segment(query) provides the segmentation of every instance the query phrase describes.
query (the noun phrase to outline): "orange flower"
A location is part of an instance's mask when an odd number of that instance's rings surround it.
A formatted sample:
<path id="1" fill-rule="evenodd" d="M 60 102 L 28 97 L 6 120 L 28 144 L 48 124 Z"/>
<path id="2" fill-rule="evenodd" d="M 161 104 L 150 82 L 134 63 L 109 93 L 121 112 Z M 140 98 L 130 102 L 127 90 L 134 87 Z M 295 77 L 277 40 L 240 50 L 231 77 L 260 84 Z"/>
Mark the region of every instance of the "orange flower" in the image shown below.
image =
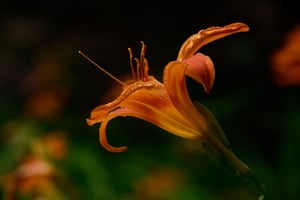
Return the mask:
<path id="1" fill-rule="evenodd" d="M 169 62 L 164 70 L 163 79 L 163 83 L 159 82 L 152 76 L 148 76 L 148 63 L 145 57 L 146 47 L 143 42 L 140 58 L 134 58 L 137 65 L 135 70 L 133 66 L 133 55 L 130 48 L 129 50 L 131 67 L 133 74 L 133 80 L 126 84 L 119 80 L 116 80 L 124 86 L 123 91 L 118 98 L 107 104 L 96 107 L 91 113 L 90 118 L 86 120 L 89 125 L 93 125 L 97 123 L 101 123 L 99 131 L 101 145 L 107 150 L 113 152 L 121 152 L 126 150 L 127 146 L 118 147 L 114 147 L 109 144 L 106 138 L 106 128 L 109 121 L 120 116 L 126 117 L 127 116 L 135 117 L 149 122 L 169 132 L 184 138 L 195 139 L 199 139 L 203 147 L 210 155 L 219 160 L 228 164 L 232 167 L 239 173 L 253 180 L 254 178 L 249 168 L 234 155 L 228 148 L 229 142 L 220 126 L 212 114 L 201 104 L 197 102 L 192 102 L 187 91 L 186 80 L 187 75 L 202 85 L 205 91 L 209 92 L 214 82 L 215 72 L 213 63 L 209 57 L 199 53 L 195 54 L 199 48 L 208 43 L 237 32 L 245 32 L 249 30 L 248 25 L 241 23 L 234 23 L 223 27 L 212 27 L 198 32 L 187 39 L 183 44 L 180 50 L 176 61 Z"/>
<path id="2" fill-rule="evenodd" d="M 271 68 L 273 73 L 273 77 L 275 82 L 278 86 L 300 86 L 300 26 L 297 26 L 285 36 L 285 40 L 282 47 L 281 47 L 271 54 L 270 60 Z"/>
<path id="3" fill-rule="evenodd" d="M 177 60 L 168 63 L 164 70 L 163 79 L 163 83 L 159 82 L 152 76 L 148 76 L 148 63 L 145 57 L 146 47 L 142 41 L 140 59 L 134 58 L 137 64 L 136 71 L 133 66 L 133 55 L 131 49 L 129 48 L 131 68 L 133 73 L 133 80 L 126 84 L 118 80 L 123 86 L 123 91 L 120 96 L 110 103 L 96 107 L 91 113 L 90 118 L 86 120 L 89 125 L 93 125 L 96 123 L 101 123 L 99 132 L 101 145 L 109 151 L 116 152 L 126 151 L 127 147 L 113 147 L 108 144 L 106 137 L 106 127 L 108 122 L 116 117 L 123 116 L 132 116 L 149 122 L 173 134 L 186 138 L 200 138 L 205 139 L 209 133 L 209 125 L 208 120 L 215 124 L 207 110 L 198 103 L 196 107 L 192 102 L 188 94 L 185 80 L 187 75 L 203 85 L 206 92 L 210 90 L 214 81 L 215 73 L 213 63 L 209 57 L 199 53 L 195 54 L 200 47 L 210 42 L 234 33 L 248 31 L 248 26 L 242 23 L 234 23 L 224 27 L 213 27 L 200 31 L 187 39 L 180 49 Z M 225 139 L 224 143 L 229 143 Z"/>

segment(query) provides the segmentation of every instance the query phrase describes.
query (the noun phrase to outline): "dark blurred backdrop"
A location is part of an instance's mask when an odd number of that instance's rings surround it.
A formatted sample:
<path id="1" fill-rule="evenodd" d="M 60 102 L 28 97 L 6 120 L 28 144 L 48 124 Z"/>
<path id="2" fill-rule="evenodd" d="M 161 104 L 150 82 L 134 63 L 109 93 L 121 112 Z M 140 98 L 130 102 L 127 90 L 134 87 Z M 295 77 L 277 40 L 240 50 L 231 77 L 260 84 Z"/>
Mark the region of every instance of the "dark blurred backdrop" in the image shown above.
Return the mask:
<path id="1" fill-rule="evenodd" d="M 111 101 L 113 88 L 121 89 L 117 83 L 104 74 L 77 53 L 82 50 L 100 65 L 122 80 L 130 73 L 129 58 L 127 48 L 131 46 L 136 55 L 140 52 L 140 40 L 144 41 L 147 46 L 147 56 L 150 66 L 150 73 L 160 80 L 164 66 L 170 61 L 175 60 L 180 46 L 186 38 L 200 30 L 213 26 L 223 26 L 235 22 L 242 22 L 249 25 L 251 31 L 233 35 L 207 45 L 199 51 L 211 57 L 215 64 L 216 76 L 214 87 L 209 95 L 205 94 L 200 86 L 189 80 L 188 84 L 191 96 L 206 105 L 215 115 L 224 129 L 236 154 L 250 166 L 275 199 L 300 199 L 300 181 L 299 166 L 300 115 L 299 76 L 298 83 L 283 86 L 277 83 L 271 59 L 274 53 L 283 48 L 287 34 L 300 24 L 300 18 L 296 2 L 292 1 L 249 0 L 207 1 L 161 1 L 156 3 L 151 1 L 44 1 L 2 2 L 0 9 L 0 135 L 0 179 L 2 196 L 7 199 L 9 188 L 13 187 L 20 197 L 30 199 L 32 190 L 28 184 L 17 184 L 15 172 L 30 157 L 46 158 L 53 165 L 56 179 L 49 181 L 57 194 L 54 199 L 198 199 L 257 199 L 260 193 L 255 186 L 215 163 L 195 150 L 197 145 L 191 141 L 179 138 L 143 121 L 129 118 L 122 118 L 112 121 L 108 129 L 109 140 L 115 145 L 128 145 L 129 151 L 119 154 L 107 152 L 98 144 L 98 124 L 90 128 L 85 121 L 92 109 L 98 105 Z M 59 158 L 55 153 L 45 156 L 43 148 L 53 142 L 45 137 L 54 133 L 56 144 L 63 146 L 56 151 L 62 154 Z M 33 141 L 41 141 L 41 148 Z M 300 50 L 296 54 L 300 56 Z"/>

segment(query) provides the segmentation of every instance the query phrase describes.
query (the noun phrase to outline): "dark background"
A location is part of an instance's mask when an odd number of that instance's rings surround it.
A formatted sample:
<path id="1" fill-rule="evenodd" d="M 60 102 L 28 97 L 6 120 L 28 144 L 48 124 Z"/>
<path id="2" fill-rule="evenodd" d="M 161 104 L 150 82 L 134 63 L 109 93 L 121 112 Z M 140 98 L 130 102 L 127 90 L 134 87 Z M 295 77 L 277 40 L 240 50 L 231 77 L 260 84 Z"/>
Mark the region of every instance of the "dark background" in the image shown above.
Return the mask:
<path id="1" fill-rule="evenodd" d="M 191 96 L 204 104 L 213 112 L 225 131 L 236 154 L 249 165 L 275 199 L 296 199 L 300 197 L 299 153 L 300 127 L 299 87 L 294 85 L 282 87 L 275 84 L 270 59 L 273 53 L 283 45 L 285 35 L 300 23 L 297 5 L 292 1 L 203 1 L 162 1 L 158 3 L 150 1 L 110 1 L 49 1 L 37 2 L 31 1 L 2 3 L 0 10 L 0 118 L 1 134 L 0 157 L 0 174 L 5 175 L 15 170 L 23 158 L 33 151 L 29 146 L 33 140 L 56 130 L 63 131 L 68 150 L 64 158 L 54 162 L 60 177 L 67 183 L 60 194 L 66 198 L 93 199 L 257 199 L 261 192 L 253 185 L 192 149 L 198 146 L 191 141 L 179 138 L 141 120 L 129 118 L 120 118 L 113 120 L 108 128 L 108 138 L 112 145 L 128 145 L 129 151 L 119 154 L 107 152 L 98 144 L 98 124 L 90 128 L 85 121 L 92 109 L 98 105 L 111 101 L 113 97 L 106 95 L 114 88 L 120 88 L 118 84 L 89 63 L 78 54 L 78 50 L 82 50 L 103 67 L 121 79 L 130 72 L 129 59 L 127 48 L 132 47 L 137 56 L 139 52 L 141 39 L 147 46 L 147 56 L 150 66 L 150 74 L 161 80 L 163 68 L 168 62 L 176 59 L 179 48 L 186 38 L 200 30 L 213 26 L 223 26 L 235 22 L 243 22 L 250 26 L 250 31 L 246 33 L 239 33 L 206 45 L 200 51 L 211 57 L 215 64 L 216 76 L 214 87 L 209 95 L 205 94 L 200 86 L 189 80 L 188 84 Z M 55 96 L 58 106 L 43 114 L 37 114 L 39 109 L 35 105 L 41 103 L 43 109 L 48 98 L 38 99 L 48 92 Z M 5 186 L 5 179 L 1 179 L 2 186 Z"/>

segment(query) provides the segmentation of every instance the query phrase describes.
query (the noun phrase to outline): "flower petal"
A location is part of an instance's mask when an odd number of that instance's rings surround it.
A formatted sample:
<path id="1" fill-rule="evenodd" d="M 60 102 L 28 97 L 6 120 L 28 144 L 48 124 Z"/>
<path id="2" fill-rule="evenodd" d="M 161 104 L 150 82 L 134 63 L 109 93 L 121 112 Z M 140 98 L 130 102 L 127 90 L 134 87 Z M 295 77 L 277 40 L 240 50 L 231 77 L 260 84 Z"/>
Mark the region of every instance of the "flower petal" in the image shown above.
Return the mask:
<path id="1" fill-rule="evenodd" d="M 238 23 L 233 23 L 223 27 L 216 26 L 201 30 L 197 33 L 191 36 L 184 42 L 179 51 L 177 59 L 178 61 L 182 61 L 185 59 L 189 58 L 196 53 L 197 50 L 206 44 L 229 35 L 240 32 L 246 32 L 250 29 L 249 28 L 246 24 L 237 22 Z"/>
<path id="2" fill-rule="evenodd" d="M 121 152 L 127 149 L 124 147 L 113 147 L 108 144 L 106 137 L 106 127 L 109 121 L 116 117 L 124 117 L 129 116 L 141 119 L 149 122 L 169 132 L 184 138 L 194 138 L 199 137 L 199 133 L 189 121 L 188 121 L 179 113 L 171 100 L 169 95 L 164 86 L 153 78 L 147 82 L 140 82 L 140 84 L 147 84 L 147 86 L 140 87 L 136 90 L 130 88 L 131 93 L 128 93 L 128 96 L 122 98 L 122 99 L 118 104 L 114 104 L 108 110 L 108 106 L 100 106 L 91 112 L 91 119 L 86 120 L 91 124 L 101 122 L 99 133 L 100 142 L 103 147 L 109 151 L 116 152 Z"/>
<path id="3" fill-rule="evenodd" d="M 214 65 L 210 58 L 204 54 L 198 53 L 197 54 L 183 61 L 184 63 L 188 64 L 188 66 L 186 70 L 186 74 L 193 79 L 199 83 L 202 84 L 206 92 L 209 92 L 213 85 L 215 76 L 215 70 Z"/>
<path id="4" fill-rule="evenodd" d="M 126 146 L 116 147 L 111 146 L 108 142 L 106 136 L 106 129 L 108 122 L 114 118 L 118 117 L 120 115 L 118 114 L 114 114 L 116 115 L 111 115 L 103 120 L 100 126 L 99 131 L 99 139 L 100 143 L 104 149 L 105 148 L 107 151 L 114 152 L 122 152 L 127 150 L 127 148 Z"/>
<path id="5" fill-rule="evenodd" d="M 208 127 L 207 126 L 205 118 L 199 113 L 193 104 L 189 96 L 188 91 L 186 85 L 186 77 L 189 65 L 182 62 L 176 61 L 171 62 L 165 67 L 163 79 L 164 84 L 176 109 L 180 112 L 182 116 L 192 124 L 192 127 L 196 127 L 196 128 L 200 136 L 202 132 L 207 132 Z M 201 78 L 198 79 L 201 80 Z"/>

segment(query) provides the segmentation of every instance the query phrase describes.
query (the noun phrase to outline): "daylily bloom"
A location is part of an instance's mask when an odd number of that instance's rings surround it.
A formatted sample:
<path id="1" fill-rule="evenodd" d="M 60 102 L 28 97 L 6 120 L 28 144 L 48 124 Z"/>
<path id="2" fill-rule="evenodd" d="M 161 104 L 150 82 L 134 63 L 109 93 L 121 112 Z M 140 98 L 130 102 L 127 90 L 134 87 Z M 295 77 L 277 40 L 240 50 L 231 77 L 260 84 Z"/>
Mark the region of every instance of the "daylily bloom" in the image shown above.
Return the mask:
<path id="1" fill-rule="evenodd" d="M 123 91 L 118 98 L 107 104 L 96 107 L 91 113 L 90 118 L 86 120 L 89 125 L 93 125 L 96 123 L 101 123 L 99 133 L 101 145 L 109 151 L 116 152 L 126 151 L 127 147 L 113 147 L 108 144 L 106 137 L 106 127 L 108 122 L 116 117 L 123 116 L 132 116 L 149 122 L 173 134 L 186 138 L 200 138 L 205 139 L 210 134 L 208 120 L 212 121 L 205 110 L 199 110 L 192 102 L 188 94 L 186 84 L 186 75 L 203 85 L 205 91 L 209 92 L 213 84 L 215 75 L 215 71 L 213 63 L 209 57 L 199 53 L 195 54 L 200 47 L 210 42 L 234 33 L 248 31 L 248 26 L 242 23 L 235 23 L 222 27 L 212 27 L 198 32 L 187 39 L 183 44 L 178 54 L 177 60 L 168 63 L 164 70 L 163 79 L 163 84 L 153 77 L 148 75 L 149 65 L 145 57 L 146 47 L 142 41 L 142 47 L 140 59 L 134 58 L 138 66 L 134 70 L 133 61 L 133 54 L 129 47 L 131 69 L 133 74 L 133 80 L 127 81 L 128 84 L 121 82 L 123 86 Z M 223 143 L 228 143 L 227 139 L 223 139 Z"/>
<path id="2" fill-rule="evenodd" d="M 208 43 L 232 34 L 240 32 L 246 32 L 250 29 L 245 23 L 235 23 L 222 27 L 217 26 L 202 30 L 188 38 L 181 47 L 178 54 L 177 60 L 169 62 L 166 66 L 164 70 L 162 83 L 152 76 L 148 75 L 149 65 L 145 57 L 146 47 L 142 41 L 142 48 L 139 59 L 134 57 L 129 47 L 130 61 L 133 76 L 133 80 L 126 83 L 116 80 L 123 85 L 123 91 L 118 98 L 111 102 L 97 107 L 92 111 L 90 117 L 87 121 L 88 125 L 93 125 L 97 123 L 101 123 L 99 131 L 100 141 L 101 145 L 107 150 L 113 152 L 121 152 L 126 150 L 127 146 L 118 147 L 114 147 L 109 144 L 106 137 L 106 128 L 110 120 L 120 116 L 124 117 L 129 116 L 138 118 L 149 122 L 169 132 L 178 136 L 190 139 L 199 139 L 204 149 L 212 156 L 220 161 L 225 162 L 235 169 L 239 173 L 249 178 L 254 179 L 250 169 L 229 150 L 229 142 L 217 121 L 211 113 L 201 104 L 197 102 L 192 102 L 189 96 L 186 84 L 186 76 L 190 77 L 202 85 L 205 91 L 209 92 L 212 87 L 215 76 L 215 70 L 212 60 L 207 56 L 197 52 L 199 48 Z M 134 69 L 133 61 L 137 63 Z"/>

